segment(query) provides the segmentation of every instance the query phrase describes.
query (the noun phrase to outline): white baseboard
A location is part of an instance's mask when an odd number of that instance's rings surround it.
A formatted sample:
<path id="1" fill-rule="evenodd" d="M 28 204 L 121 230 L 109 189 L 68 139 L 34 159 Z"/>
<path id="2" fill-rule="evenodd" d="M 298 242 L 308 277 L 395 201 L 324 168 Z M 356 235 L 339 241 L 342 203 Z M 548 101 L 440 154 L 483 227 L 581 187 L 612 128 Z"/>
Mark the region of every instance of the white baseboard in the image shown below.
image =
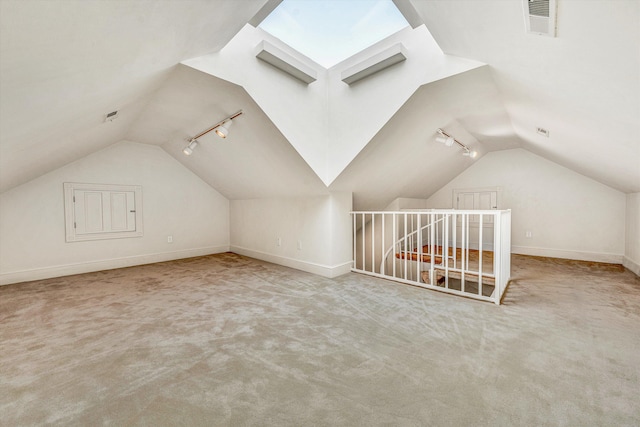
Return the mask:
<path id="1" fill-rule="evenodd" d="M 517 254 L 536 256 L 577 260 L 619 264 L 623 264 L 623 254 L 617 254 L 601 253 L 565 250 L 519 246 L 512 246 L 511 249 L 512 253 Z"/>
<path id="2" fill-rule="evenodd" d="M 229 246 L 217 246 L 213 247 L 208 247 L 142 255 L 80 263 L 55 266 L 5 273 L 0 274 L 0 285 L 5 285 L 9 284 L 71 275 L 133 266 L 167 261 L 225 252 L 229 251 Z"/>
<path id="3" fill-rule="evenodd" d="M 640 276 L 640 263 L 637 263 L 626 257 L 624 257 L 622 262 L 623 266 L 631 271 L 637 275 Z"/>
<path id="4" fill-rule="evenodd" d="M 231 246 L 230 251 L 238 254 L 257 259 L 288 267 L 319 275 L 328 278 L 334 278 L 347 273 L 351 271 L 352 261 L 332 266 L 325 265 L 281 256 L 267 253 L 247 248 L 236 246 Z"/>

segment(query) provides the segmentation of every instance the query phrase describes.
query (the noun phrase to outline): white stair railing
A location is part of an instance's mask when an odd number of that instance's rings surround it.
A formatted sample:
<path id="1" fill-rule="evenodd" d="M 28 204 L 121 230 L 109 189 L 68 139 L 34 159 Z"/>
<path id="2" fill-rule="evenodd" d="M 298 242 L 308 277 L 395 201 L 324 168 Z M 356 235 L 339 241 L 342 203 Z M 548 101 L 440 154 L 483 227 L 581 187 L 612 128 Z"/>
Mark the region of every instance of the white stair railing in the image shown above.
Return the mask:
<path id="1" fill-rule="evenodd" d="M 498 211 L 458 210 L 423 210 L 419 211 L 373 212 L 353 212 L 353 262 L 352 271 L 371 275 L 462 296 L 500 303 L 510 277 L 510 252 L 511 214 L 509 210 Z"/>

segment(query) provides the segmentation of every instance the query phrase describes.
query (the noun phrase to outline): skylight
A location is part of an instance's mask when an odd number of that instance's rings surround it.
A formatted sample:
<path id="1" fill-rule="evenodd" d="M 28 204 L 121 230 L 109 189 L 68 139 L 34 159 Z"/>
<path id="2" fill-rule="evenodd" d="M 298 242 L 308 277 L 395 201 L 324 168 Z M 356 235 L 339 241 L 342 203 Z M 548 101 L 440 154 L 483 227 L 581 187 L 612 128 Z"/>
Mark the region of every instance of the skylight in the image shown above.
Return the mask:
<path id="1" fill-rule="evenodd" d="M 395 33 L 409 25 L 391 0 L 285 0 L 258 26 L 326 68 L 330 67 Z"/>

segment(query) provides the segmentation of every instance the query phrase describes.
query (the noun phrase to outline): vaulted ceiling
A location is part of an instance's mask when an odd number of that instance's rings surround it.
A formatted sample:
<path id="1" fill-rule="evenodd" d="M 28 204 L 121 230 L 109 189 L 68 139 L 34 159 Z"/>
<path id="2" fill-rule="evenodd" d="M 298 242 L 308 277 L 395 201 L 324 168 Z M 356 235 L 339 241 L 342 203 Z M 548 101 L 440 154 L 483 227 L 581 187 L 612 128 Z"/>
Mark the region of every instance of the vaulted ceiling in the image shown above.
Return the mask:
<path id="1" fill-rule="evenodd" d="M 640 2 L 633 0 L 558 0 L 558 38 L 525 34 L 521 0 L 413 0 L 409 1 L 444 53 L 483 62 L 488 65 L 418 87 L 343 170 L 328 188 L 280 130 L 281 124 L 268 115 L 241 85 L 179 65 L 182 61 L 221 50 L 268 1 L 207 0 L 165 1 L 1 0 L 0 5 L 0 191 L 6 191 L 72 161 L 124 139 L 160 146 L 229 199 L 310 195 L 336 190 L 354 192 L 357 208 L 380 208 L 396 197 L 427 197 L 474 162 L 433 141 L 436 127 L 447 127 L 457 138 L 484 152 L 520 146 L 623 192 L 640 192 Z M 245 111 L 234 126 L 232 146 L 203 140 L 197 156 L 185 157 L 180 153 L 186 139 L 240 108 Z M 104 114 L 119 109 L 119 119 L 104 123 Z M 550 130 L 549 138 L 536 134 L 537 126 Z"/>

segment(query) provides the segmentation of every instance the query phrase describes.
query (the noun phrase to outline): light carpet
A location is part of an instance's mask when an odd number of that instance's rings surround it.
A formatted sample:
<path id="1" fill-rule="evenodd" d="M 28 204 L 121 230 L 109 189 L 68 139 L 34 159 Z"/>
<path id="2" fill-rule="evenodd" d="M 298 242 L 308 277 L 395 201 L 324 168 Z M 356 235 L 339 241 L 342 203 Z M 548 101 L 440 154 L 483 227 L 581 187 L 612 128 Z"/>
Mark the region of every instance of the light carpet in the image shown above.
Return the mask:
<path id="1" fill-rule="evenodd" d="M 513 255 L 512 283 L 501 307 L 353 273 L 330 279 L 228 253 L 0 287 L 0 424 L 8 426 L 36 425 L 245 426 L 389 426 L 640 425 L 640 279 L 620 266 Z"/>

